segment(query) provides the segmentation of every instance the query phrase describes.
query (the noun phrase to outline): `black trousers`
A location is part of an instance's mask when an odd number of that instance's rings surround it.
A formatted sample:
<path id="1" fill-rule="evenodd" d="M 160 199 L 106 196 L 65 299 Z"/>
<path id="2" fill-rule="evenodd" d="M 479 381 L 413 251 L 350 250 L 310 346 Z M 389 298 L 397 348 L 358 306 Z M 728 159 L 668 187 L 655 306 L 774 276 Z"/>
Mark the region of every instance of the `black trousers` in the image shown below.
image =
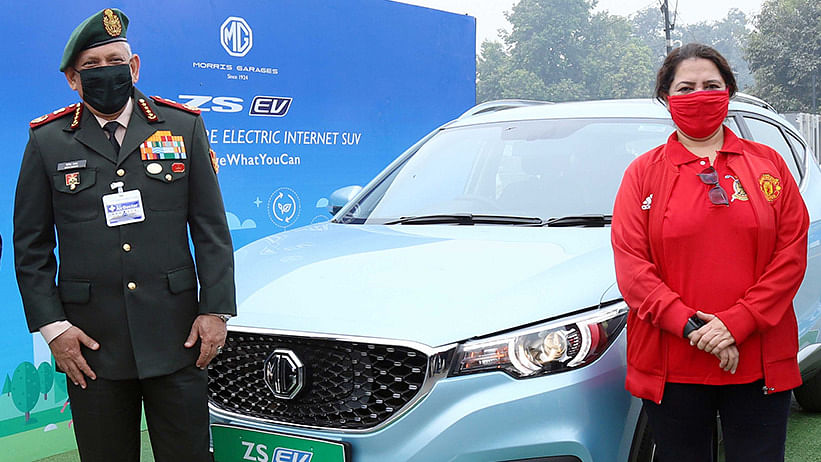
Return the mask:
<path id="1" fill-rule="evenodd" d="M 720 416 L 726 458 L 726 462 L 784 462 L 786 432 L 791 400 L 791 391 L 764 395 L 762 389 L 764 382 L 760 380 L 749 384 L 717 386 L 707 385 L 667 383 L 662 401 L 660 405 L 644 399 L 644 407 L 652 433 L 657 443 L 657 459 L 662 462 L 712 462 L 712 440 L 716 422 L 716 413 Z"/>
<path id="2" fill-rule="evenodd" d="M 144 407 L 155 462 L 209 462 L 213 460 L 209 450 L 209 417 L 207 405 L 207 373 L 192 365 L 170 375 L 146 379 L 121 380 L 87 379 L 87 388 L 83 389 L 68 382 L 68 389 L 76 441 L 82 462 L 139 462 L 140 452 L 140 425 L 141 403 Z"/>

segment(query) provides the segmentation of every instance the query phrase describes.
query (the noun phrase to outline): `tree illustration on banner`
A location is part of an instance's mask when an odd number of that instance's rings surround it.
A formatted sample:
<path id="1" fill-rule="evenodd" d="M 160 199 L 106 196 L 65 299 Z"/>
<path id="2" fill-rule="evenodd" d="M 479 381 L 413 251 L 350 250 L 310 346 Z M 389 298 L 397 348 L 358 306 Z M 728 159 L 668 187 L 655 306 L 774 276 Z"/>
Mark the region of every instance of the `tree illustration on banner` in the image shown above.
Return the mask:
<path id="1" fill-rule="evenodd" d="M 46 362 L 42 362 L 37 369 L 39 380 L 39 392 L 44 395 L 44 400 L 48 400 L 48 394 L 51 390 L 54 384 L 54 372 L 53 368 L 50 363 Z"/>
<path id="2" fill-rule="evenodd" d="M 9 375 L 7 373 L 5 380 L 2 391 L 1 393 L 6 394 L 10 397 L 11 391 L 11 379 Z"/>
<path id="3" fill-rule="evenodd" d="M 54 400 L 56 404 L 63 401 L 68 398 L 67 391 L 67 386 L 66 375 L 60 372 L 56 372 L 54 382 Z"/>
<path id="4" fill-rule="evenodd" d="M 59 403 L 64 401 L 68 398 L 67 391 L 67 381 L 66 376 L 64 373 L 57 371 L 56 366 L 56 361 L 52 355 L 51 360 L 52 369 L 55 370 L 54 379 L 54 402 Z"/>
<path id="5" fill-rule="evenodd" d="M 25 422 L 28 423 L 30 416 L 30 412 L 35 406 L 39 399 L 39 376 L 37 370 L 33 364 L 29 362 L 22 362 L 15 370 L 12 378 L 11 393 L 13 403 L 17 409 L 25 414 Z"/>

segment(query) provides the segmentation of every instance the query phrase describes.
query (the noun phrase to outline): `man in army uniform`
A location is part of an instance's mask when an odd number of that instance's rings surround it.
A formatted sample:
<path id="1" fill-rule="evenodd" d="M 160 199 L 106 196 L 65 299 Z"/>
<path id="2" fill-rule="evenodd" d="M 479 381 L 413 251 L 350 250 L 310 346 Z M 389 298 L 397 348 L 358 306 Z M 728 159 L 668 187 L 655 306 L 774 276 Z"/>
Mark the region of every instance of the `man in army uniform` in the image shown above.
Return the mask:
<path id="1" fill-rule="evenodd" d="M 132 86 L 139 78 L 140 58 L 132 53 L 125 37 L 129 19 L 118 9 L 104 9 L 76 27 L 65 48 L 60 70 L 83 101 L 33 120 L 16 190 L 13 236 L 17 277 L 30 331 L 40 331 L 49 344 L 59 368 L 67 374 L 76 437 L 82 461 L 139 461 L 140 408 L 143 404 L 156 461 L 210 461 L 207 400 L 207 366 L 225 343 L 227 318 L 236 313 L 232 247 L 214 164 L 200 112 L 158 97 L 148 98 Z M 189 231 L 196 260 L 189 250 Z M 59 260 L 53 254 L 58 242 Z"/>

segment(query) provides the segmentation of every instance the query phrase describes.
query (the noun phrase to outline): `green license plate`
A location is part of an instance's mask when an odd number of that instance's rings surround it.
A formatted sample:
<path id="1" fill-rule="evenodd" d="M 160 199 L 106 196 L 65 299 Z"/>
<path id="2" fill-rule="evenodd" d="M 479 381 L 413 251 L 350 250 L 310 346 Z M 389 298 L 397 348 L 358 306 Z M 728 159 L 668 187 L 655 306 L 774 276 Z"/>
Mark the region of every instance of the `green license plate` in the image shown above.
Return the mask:
<path id="1" fill-rule="evenodd" d="M 223 425 L 212 425 L 211 430 L 215 462 L 350 462 L 348 444 L 343 443 L 248 429 Z"/>

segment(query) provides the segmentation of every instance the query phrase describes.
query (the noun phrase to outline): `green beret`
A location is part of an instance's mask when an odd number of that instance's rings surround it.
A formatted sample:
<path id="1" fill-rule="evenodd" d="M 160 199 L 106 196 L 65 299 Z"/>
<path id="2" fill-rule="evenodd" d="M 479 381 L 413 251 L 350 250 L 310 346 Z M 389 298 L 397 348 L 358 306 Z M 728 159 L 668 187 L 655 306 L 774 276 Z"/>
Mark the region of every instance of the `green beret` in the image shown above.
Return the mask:
<path id="1" fill-rule="evenodd" d="M 74 29 L 65 47 L 59 71 L 63 72 L 72 65 L 76 57 L 81 51 L 114 42 L 126 41 L 126 32 L 129 22 L 128 18 L 122 11 L 112 8 L 107 8 L 89 17 Z"/>

